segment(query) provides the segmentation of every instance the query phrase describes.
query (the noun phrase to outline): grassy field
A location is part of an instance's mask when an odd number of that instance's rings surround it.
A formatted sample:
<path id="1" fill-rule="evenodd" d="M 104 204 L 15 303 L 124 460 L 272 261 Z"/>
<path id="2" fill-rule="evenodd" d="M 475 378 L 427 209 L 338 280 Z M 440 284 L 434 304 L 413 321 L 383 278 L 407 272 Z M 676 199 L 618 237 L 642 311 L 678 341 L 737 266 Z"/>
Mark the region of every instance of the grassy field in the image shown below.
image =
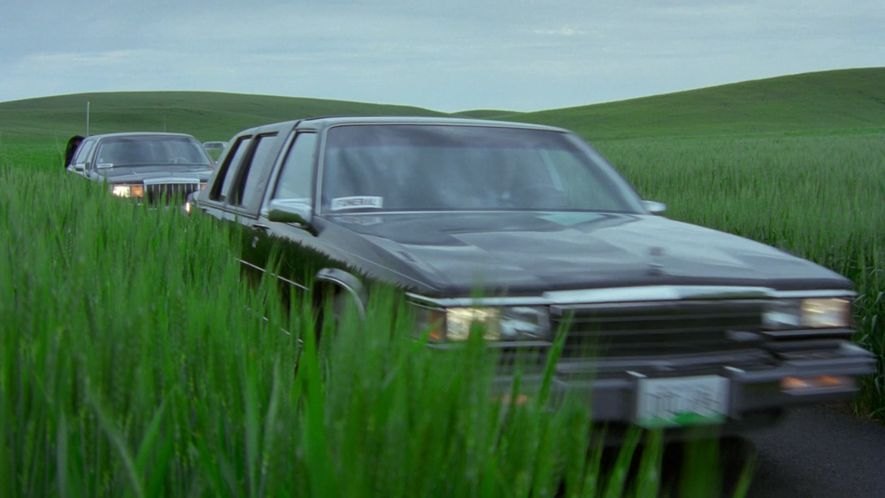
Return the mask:
<path id="1" fill-rule="evenodd" d="M 565 402 L 558 411 L 548 411 L 543 392 L 524 405 L 496 402 L 489 385 L 495 358 L 476 340 L 459 354 L 436 354 L 412 337 L 408 313 L 388 296 L 376 295 L 369 306 L 371 321 L 347 321 L 316 353 L 311 312 L 284 314 L 273 285 L 248 289 L 239 276 L 231 234 L 207 218 L 141 208 L 111 197 L 98 185 L 75 180 L 51 167 L 0 166 L 0 234 L 0 334 L 0 496 L 102 496 L 443 497 L 652 496 L 665 489 L 670 495 L 708 497 L 723 487 L 715 444 L 703 443 L 691 446 L 680 474 L 662 475 L 664 453 L 659 434 L 630 433 L 620 454 L 606 455 L 590 439 L 586 406 Z M 728 482 L 735 496 L 743 496 L 750 479 L 746 475 Z"/>
<path id="2" fill-rule="evenodd" d="M 276 309 L 272 289 L 248 290 L 240 280 L 228 234 L 205 220 L 134 208 L 62 173 L 61 154 L 67 136 L 83 131 L 84 100 L 92 101 L 93 132 L 139 129 L 189 132 L 204 140 L 225 140 L 242 127 L 318 114 L 431 114 L 427 110 L 365 104 L 222 94 L 168 92 L 82 95 L 0 103 L 0 325 L 0 431 L 6 451 L 0 453 L 0 496 L 182 496 L 543 496 L 644 495 L 668 485 L 673 496 L 709 496 L 717 478 L 662 483 L 660 446 L 653 439 L 632 482 L 623 481 L 632 446 L 604 472 L 597 468 L 599 452 L 584 452 L 587 433 L 583 408 L 571 405 L 551 417 L 536 404 L 507 408 L 488 402 L 488 360 L 479 348 L 444 360 L 429 357 L 419 343 L 392 340 L 388 330 L 407 330 L 407 323 L 391 323 L 390 302 L 378 301 L 364 334 L 346 334 L 322 356 L 307 350 L 297 375 L 292 372 L 299 332 L 311 326 L 300 313 L 287 316 Z M 520 115 L 503 111 L 475 111 L 477 116 L 551 123 L 580 131 L 620 168 L 644 197 L 668 203 L 668 216 L 744 235 L 804 256 L 851 277 L 859 293 L 855 308 L 859 340 L 878 354 L 881 368 L 865 385 L 857 410 L 885 420 L 884 342 L 881 325 L 885 300 L 885 69 L 870 69 L 795 76 L 609 104 Z"/>

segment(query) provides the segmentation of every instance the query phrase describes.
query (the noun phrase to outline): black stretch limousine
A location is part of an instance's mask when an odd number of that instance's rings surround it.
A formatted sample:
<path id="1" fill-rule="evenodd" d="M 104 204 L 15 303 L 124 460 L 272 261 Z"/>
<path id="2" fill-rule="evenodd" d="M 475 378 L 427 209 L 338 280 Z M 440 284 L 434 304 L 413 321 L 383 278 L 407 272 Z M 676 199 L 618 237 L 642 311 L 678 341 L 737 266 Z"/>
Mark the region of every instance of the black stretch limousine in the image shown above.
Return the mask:
<path id="1" fill-rule="evenodd" d="M 244 226 L 247 237 L 242 264 L 261 272 L 274 245 L 283 249 L 279 277 L 295 291 L 348 298 L 360 309 L 375 282 L 402 288 L 434 347 L 447 348 L 465 340 L 481 321 L 488 345 L 510 351 L 547 349 L 560 326 L 568 325 L 564 352 L 555 369 L 554 391 L 591 398 L 593 420 L 664 428 L 714 423 L 739 428 L 754 422 L 771 422 L 790 405 L 848 398 L 856 391 L 856 377 L 874 371 L 873 355 L 852 343 L 852 283 L 842 276 L 810 262 L 748 239 L 663 218 L 663 204 L 641 200 L 627 182 L 589 145 L 567 130 L 543 126 L 450 118 L 340 117 L 292 121 L 253 128 L 235 135 L 208 188 L 192 196 L 187 208 Z M 521 380 L 527 386 L 540 379 L 542 365 Z M 502 368 L 502 390 L 511 379 Z"/>
<path id="2" fill-rule="evenodd" d="M 213 172 L 213 163 L 200 142 L 190 135 L 174 133 L 131 132 L 96 135 L 84 137 L 74 136 L 69 142 L 65 169 L 93 181 L 105 182 L 113 195 L 133 199 L 151 204 L 182 202 L 190 194 L 204 187 Z"/>

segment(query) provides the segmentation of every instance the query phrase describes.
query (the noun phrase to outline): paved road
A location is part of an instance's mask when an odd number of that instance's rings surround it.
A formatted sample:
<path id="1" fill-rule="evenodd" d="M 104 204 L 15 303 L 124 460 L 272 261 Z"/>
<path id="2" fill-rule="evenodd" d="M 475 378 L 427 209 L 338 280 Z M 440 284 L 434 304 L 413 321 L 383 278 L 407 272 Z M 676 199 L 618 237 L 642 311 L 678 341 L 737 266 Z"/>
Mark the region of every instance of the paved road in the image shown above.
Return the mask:
<path id="1" fill-rule="evenodd" d="M 726 445 L 728 457 L 724 469 L 723 498 L 730 497 L 747 457 L 740 456 L 742 451 L 749 455 L 755 455 L 756 463 L 754 477 L 748 494 L 749 498 L 885 498 L 885 425 L 853 416 L 845 405 L 826 405 L 791 410 L 778 426 L 749 432 L 745 440 L 732 440 Z M 663 496 L 678 496 L 685 459 L 682 444 L 670 444 L 664 454 L 663 481 Z M 613 447 L 605 460 L 610 466 L 615 463 L 619 449 Z"/>
<path id="2" fill-rule="evenodd" d="M 859 419 L 849 414 L 841 407 L 824 406 L 793 410 L 778 427 L 754 432 L 749 436 L 757 451 L 757 467 L 750 494 L 751 498 L 787 497 L 810 498 L 824 498 L 885 497 L 885 426 L 869 421 Z"/>

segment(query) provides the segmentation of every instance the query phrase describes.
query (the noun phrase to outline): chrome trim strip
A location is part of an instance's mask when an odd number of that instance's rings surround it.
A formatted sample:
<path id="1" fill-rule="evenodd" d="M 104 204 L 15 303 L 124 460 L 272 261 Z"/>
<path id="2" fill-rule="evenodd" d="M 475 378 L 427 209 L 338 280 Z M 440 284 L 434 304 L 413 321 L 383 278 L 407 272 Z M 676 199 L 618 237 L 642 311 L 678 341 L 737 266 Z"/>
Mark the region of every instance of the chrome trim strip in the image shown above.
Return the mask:
<path id="1" fill-rule="evenodd" d="M 334 211 L 327 210 L 321 213 L 327 216 L 334 217 L 345 215 L 361 216 L 398 215 L 431 214 L 474 214 L 523 213 L 527 212 L 536 213 L 592 213 L 619 214 L 627 216 L 651 216 L 647 213 L 630 211 L 592 210 L 561 210 L 539 209 L 528 209 L 516 208 L 514 209 L 487 209 L 483 210 L 479 209 L 461 210 L 452 209 L 432 210 L 377 210 L 361 212 L 353 212 L 347 213 L 339 211 Z"/>
<path id="2" fill-rule="evenodd" d="M 723 299 L 766 298 L 771 297 L 772 290 L 764 287 L 695 286 L 641 286 L 631 287 L 567 291 L 544 292 L 545 297 L 556 304 L 600 303 L 613 302 L 632 302 L 665 301 L 691 299 Z"/>
<path id="3" fill-rule="evenodd" d="M 794 298 L 835 298 L 839 297 L 852 298 L 856 297 L 856 292 L 850 290 L 842 289 L 840 290 L 814 290 L 792 291 L 774 291 L 774 297 L 787 299 Z"/>
<path id="4" fill-rule="evenodd" d="M 548 305 L 552 303 L 540 296 L 518 297 L 464 298 L 432 298 L 413 293 L 406 293 L 406 296 L 413 301 L 432 307 L 456 307 L 479 306 L 505 306 L 522 305 L 526 306 L 535 305 Z"/>
<path id="5" fill-rule="evenodd" d="M 182 177 L 166 177 L 164 178 L 154 178 L 144 179 L 143 182 L 146 185 L 171 184 L 200 184 L 200 178 Z"/>
<path id="6" fill-rule="evenodd" d="M 310 291 L 307 287 L 303 285 L 272 272 L 268 272 L 264 269 L 260 267 L 242 259 L 238 259 L 238 262 L 243 265 L 259 271 L 263 273 L 267 273 L 271 276 L 276 278 L 292 286 L 300 289 L 304 291 Z"/>
<path id="7" fill-rule="evenodd" d="M 487 297 L 489 298 L 476 297 L 432 298 L 413 293 L 406 294 L 414 302 L 441 307 L 559 305 L 607 303 L 667 301 L 694 299 L 788 299 L 830 297 L 854 297 L 857 293 L 844 289 L 781 291 L 765 287 L 735 286 L 637 286 L 635 287 L 624 287 L 545 292 L 539 296 Z"/>

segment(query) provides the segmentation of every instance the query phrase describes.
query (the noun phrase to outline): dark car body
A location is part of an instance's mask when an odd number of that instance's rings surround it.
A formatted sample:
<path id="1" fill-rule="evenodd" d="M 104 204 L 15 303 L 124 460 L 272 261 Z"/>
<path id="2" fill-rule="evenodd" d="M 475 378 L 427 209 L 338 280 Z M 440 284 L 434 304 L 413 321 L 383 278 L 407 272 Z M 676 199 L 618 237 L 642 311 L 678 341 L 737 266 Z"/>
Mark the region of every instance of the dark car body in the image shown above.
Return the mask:
<path id="1" fill-rule="evenodd" d="M 373 282 L 402 289 L 435 348 L 447 349 L 466 338 L 474 321 L 485 322 L 488 343 L 506 354 L 549 349 L 557 330 L 565 329 L 565 347 L 554 373 L 553 392 L 587 397 L 595 421 L 669 427 L 713 423 L 735 427 L 773 419 L 790 405 L 847 398 L 856 391 L 855 378 L 874 370 L 873 355 L 850 342 L 852 282 L 825 268 L 754 241 L 658 216 L 660 204 L 641 200 L 607 162 L 587 144 L 568 131 L 545 126 L 447 118 L 334 118 L 303 119 L 245 130 L 233 138 L 208 188 L 191 197 L 198 211 L 244 226 L 243 266 L 262 273 L 274 246 L 283 250 L 278 277 L 295 291 L 324 296 L 335 290 L 362 305 Z M 526 386 L 541 381 L 541 361 L 521 379 Z M 503 367 L 498 383 L 508 390 L 512 375 Z"/>
<path id="2" fill-rule="evenodd" d="M 204 187 L 213 172 L 212 162 L 200 142 L 190 135 L 177 133 L 138 132 L 94 135 L 86 137 L 73 137 L 68 149 L 77 140 L 76 150 L 68 153 L 66 169 L 93 181 L 106 183 L 113 194 L 122 197 L 131 197 L 150 204 L 159 204 L 177 198 L 182 201 L 188 195 Z"/>

